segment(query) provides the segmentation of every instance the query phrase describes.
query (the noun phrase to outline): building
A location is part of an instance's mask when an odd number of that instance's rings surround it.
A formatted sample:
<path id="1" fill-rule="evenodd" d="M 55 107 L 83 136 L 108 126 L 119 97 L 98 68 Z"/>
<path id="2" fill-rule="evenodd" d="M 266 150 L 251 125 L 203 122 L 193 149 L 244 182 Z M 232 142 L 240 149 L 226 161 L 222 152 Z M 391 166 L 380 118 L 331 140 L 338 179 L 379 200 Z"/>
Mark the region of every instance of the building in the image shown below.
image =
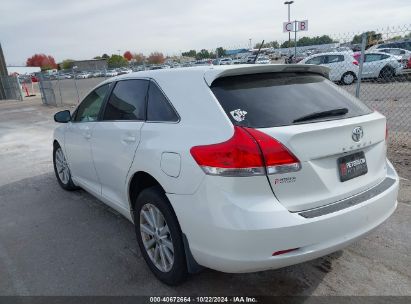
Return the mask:
<path id="1" fill-rule="evenodd" d="M 72 66 L 76 66 L 78 71 L 86 71 L 99 70 L 103 70 L 107 69 L 108 65 L 107 64 L 107 60 L 105 59 L 92 59 L 90 60 L 80 60 L 74 61 L 72 62 Z"/>
<path id="2" fill-rule="evenodd" d="M 3 82 L 3 81 L 8 74 L 8 73 L 4 56 L 1 45 L 0 43 L 0 100 L 5 99 L 6 99 L 6 96 L 5 85 Z"/>

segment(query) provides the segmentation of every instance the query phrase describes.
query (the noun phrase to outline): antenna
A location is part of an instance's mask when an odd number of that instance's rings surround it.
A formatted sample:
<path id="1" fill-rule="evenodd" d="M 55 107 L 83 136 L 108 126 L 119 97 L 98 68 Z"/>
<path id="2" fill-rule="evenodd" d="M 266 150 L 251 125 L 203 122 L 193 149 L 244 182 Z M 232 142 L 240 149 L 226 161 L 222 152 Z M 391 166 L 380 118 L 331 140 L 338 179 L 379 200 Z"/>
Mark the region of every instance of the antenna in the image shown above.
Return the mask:
<path id="1" fill-rule="evenodd" d="M 260 46 L 256 55 L 253 63 L 255 64 L 261 49 L 263 45 L 265 40 L 263 40 L 261 44 L 260 45 Z"/>

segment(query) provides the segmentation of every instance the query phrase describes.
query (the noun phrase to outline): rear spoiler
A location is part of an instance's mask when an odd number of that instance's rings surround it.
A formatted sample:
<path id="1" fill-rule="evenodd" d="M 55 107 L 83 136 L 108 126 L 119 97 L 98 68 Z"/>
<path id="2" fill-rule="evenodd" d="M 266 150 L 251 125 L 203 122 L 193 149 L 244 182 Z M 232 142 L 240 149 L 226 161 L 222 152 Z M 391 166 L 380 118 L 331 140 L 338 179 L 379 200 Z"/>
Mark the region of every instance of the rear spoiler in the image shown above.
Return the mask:
<path id="1" fill-rule="evenodd" d="M 263 65 L 253 64 L 251 65 L 236 65 L 222 68 L 218 66 L 212 68 L 208 70 L 204 73 L 204 78 L 209 87 L 217 78 L 240 75 L 251 74 L 267 73 L 274 72 L 308 72 L 312 73 L 319 74 L 329 79 L 329 68 L 324 66 L 303 64 L 271 64 Z"/>

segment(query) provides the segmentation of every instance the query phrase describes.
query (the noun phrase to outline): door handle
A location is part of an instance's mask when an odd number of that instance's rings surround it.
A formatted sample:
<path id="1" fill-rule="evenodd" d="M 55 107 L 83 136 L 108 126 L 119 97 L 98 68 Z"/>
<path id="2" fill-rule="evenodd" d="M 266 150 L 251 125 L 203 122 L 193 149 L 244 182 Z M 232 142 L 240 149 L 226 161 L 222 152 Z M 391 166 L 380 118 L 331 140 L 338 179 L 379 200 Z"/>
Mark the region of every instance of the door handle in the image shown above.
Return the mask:
<path id="1" fill-rule="evenodd" d="M 122 140 L 127 143 L 132 143 L 136 141 L 136 137 L 132 136 L 124 136 Z"/>

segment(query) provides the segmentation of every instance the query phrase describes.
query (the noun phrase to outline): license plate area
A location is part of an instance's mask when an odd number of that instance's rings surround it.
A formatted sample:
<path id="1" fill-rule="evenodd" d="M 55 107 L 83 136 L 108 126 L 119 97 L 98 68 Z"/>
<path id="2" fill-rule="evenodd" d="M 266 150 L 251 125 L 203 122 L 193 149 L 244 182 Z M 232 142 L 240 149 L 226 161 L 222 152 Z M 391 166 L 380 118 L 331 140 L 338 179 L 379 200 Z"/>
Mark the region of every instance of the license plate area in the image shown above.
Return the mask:
<path id="1" fill-rule="evenodd" d="M 358 152 L 338 158 L 337 162 L 338 164 L 340 180 L 342 182 L 355 178 L 362 175 L 366 174 L 368 171 L 365 155 L 363 151 Z"/>

